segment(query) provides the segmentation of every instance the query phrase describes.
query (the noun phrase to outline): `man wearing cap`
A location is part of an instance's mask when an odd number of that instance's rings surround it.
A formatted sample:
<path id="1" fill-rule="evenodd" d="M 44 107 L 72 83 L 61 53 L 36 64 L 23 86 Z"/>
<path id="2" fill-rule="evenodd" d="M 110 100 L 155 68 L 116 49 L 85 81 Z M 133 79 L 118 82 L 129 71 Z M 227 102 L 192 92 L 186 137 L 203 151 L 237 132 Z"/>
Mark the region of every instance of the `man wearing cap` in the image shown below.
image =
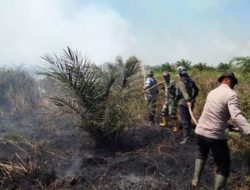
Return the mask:
<path id="1" fill-rule="evenodd" d="M 167 71 L 166 70 L 163 74 L 163 78 L 165 82 L 164 85 L 163 89 L 164 91 L 164 104 L 161 111 L 162 119 L 162 123 L 161 121 L 160 126 L 165 127 L 168 125 L 168 122 L 172 122 L 173 126 L 174 133 L 177 129 L 175 125 L 176 115 L 176 86 L 175 81 L 170 79 L 170 73 Z"/>
<path id="2" fill-rule="evenodd" d="M 233 72 L 227 72 L 220 76 L 218 80 L 220 85 L 209 93 L 206 99 L 202 114 L 199 120 L 195 130 L 197 137 L 198 153 L 196 157 L 194 174 L 192 184 L 195 188 L 199 184 L 201 173 L 206 160 L 208 156 L 209 151 L 211 151 L 217 168 L 216 172 L 215 181 L 215 190 L 224 189 L 226 185 L 226 180 L 229 175 L 230 163 L 230 157 L 229 148 L 227 144 L 227 137 L 225 133 L 225 129 L 227 128 L 227 122 L 231 117 L 231 119 L 235 126 L 242 130 L 245 134 L 250 134 L 250 125 L 242 114 L 240 108 L 239 100 L 236 93 L 233 89 L 236 84 L 238 84 L 238 81 L 235 76 Z"/>
<path id="3" fill-rule="evenodd" d="M 148 78 L 146 80 L 145 84 L 143 88 L 143 91 L 145 95 L 145 99 L 147 103 L 147 115 L 148 113 L 149 124 L 154 125 L 156 121 L 155 117 L 156 111 L 156 98 L 158 93 L 157 82 L 155 78 L 154 79 L 154 75 L 153 71 L 150 71 L 148 74 Z"/>
<path id="4" fill-rule="evenodd" d="M 180 114 L 181 122 L 183 129 L 183 140 L 179 143 L 181 144 L 185 144 L 188 140 L 189 139 L 192 127 L 191 120 L 191 116 L 189 111 L 189 107 L 193 107 L 196 98 L 199 92 L 199 90 L 192 78 L 188 75 L 185 67 L 184 66 L 181 66 L 177 67 L 177 72 L 180 78 L 177 84 L 177 102 Z"/>

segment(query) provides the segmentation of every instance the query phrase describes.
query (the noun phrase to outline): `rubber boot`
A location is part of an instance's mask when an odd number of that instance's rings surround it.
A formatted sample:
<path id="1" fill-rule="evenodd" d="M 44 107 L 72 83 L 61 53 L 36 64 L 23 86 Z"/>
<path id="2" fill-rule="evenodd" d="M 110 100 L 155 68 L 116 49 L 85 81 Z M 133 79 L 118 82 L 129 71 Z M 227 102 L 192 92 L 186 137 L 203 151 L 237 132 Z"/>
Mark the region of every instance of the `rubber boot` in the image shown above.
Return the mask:
<path id="1" fill-rule="evenodd" d="M 150 114 L 149 117 L 149 124 L 150 126 L 154 126 L 155 122 L 155 118 L 153 114 Z"/>
<path id="2" fill-rule="evenodd" d="M 205 161 L 204 163 L 204 160 L 200 159 L 196 159 L 195 162 L 195 166 L 194 173 L 192 181 L 192 185 L 195 189 L 199 184 L 201 175 L 204 165 Z"/>
<path id="3" fill-rule="evenodd" d="M 167 125 L 167 118 L 164 116 L 162 119 L 162 121 L 159 125 L 162 127 L 166 127 Z"/>
<path id="4" fill-rule="evenodd" d="M 174 119 L 173 122 L 173 127 L 172 132 L 177 133 L 179 130 L 178 123 L 176 119 Z"/>
<path id="5" fill-rule="evenodd" d="M 216 175 L 215 180 L 215 186 L 214 190 L 225 190 L 226 184 L 226 182 L 227 178 L 225 176 L 221 175 Z"/>
<path id="6" fill-rule="evenodd" d="M 183 128 L 183 140 L 178 144 L 186 144 L 187 143 L 189 139 L 190 131 L 189 129 Z"/>

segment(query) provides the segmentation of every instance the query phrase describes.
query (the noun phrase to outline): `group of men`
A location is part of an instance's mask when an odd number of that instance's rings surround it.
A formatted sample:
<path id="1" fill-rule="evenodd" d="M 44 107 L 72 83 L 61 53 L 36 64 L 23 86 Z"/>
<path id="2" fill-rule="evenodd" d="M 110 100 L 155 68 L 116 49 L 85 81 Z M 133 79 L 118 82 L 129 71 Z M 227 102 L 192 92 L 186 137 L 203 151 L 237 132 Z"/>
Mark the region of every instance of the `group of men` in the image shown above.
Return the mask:
<path id="1" fill-rule="evenodd" d="M 218 78 L 219 86 L 208 93 L 202 113 L 195 128 L 198 150 L 196 155 L 194 172 L 192 181 L 191 182 L 193 187 L 196 188 L 199 184 L 201 176 L 206 160 L 207 160 L 209 151 L 211 151 L 216 167 L 216 172 L 214 190 L 221 190 L 226 188 L 226 183 L 230 170 L 230 153 L 227 141 L 227 136 L 225 132 L 228 126 L 228 122 L 230 119 L 234 126 L 240 129 L 244 134 L 249 135 L 250 133 L 250 125 L 242 114 L 238 97 L 235 91 L 233 90 L 238 81 L 233 72 L 226 72 Z M 189 110 L 191 110 L 194 104 L 195 99 L 199 91 L 193 80 L 188 75 L 186 69 L 182 66 L 178 66 L 177 71 L 179 79 L 176 85 L 174 81 L 170 80 L 170 76 L 168 72 L 164 72 L 163 76 L 165 83 L 165 102 L 162 110 L 163 118 L 163 122 L 159 125 L 166 126 L 166 119 L 170 120 L 176 118 L 176 106 L 178 106 L 180 115 L 181 123 L 183 127 L 183 139 L 180 144 L 186 143 L 189 137 L 191 128 L 191 116 Z M 154 124 L 155 120 L 155 109 L 156 97 L 158 92 L 157 87 L 157 83 L 153 76 L 153 72 L 150 72 L 144 87 L 145 96 L 147 100 L 149 121 Z M 153 84 L 149 83 L 153 80 Z M 152 96 L 148 96 L 152 92 Z"/>
<path id="2" fill-rule="evenodd" d="M 189 105 L 191 109 L 192 108 L 199 91 L 199 90 L 195 83 L 192 79 L 188 74 L 186 68 L 183 66 L 179 66 L 177 69 L 178 76 L 179 78 L 177 83 L 173 80 L 171 80 L 170 73 L 167 71 L 163 73 L 163 82 L 157 84 L 157 81 L 155 80 L 153 72 L 151 70 L 148 74 L 148 77 L 146 81 L 143 89 L 145 94 L 145 97 L 147 104 L 148 119 L 150 124 L 154 125 L 157 121 L 155 116 L 156 108 L 156 100 L 158 92 L 158 85 L 164 83 L 163 90 L 164 88 L 164 103 L 161 112 L 162 117 L 162 121 L 159 125 L 163 127 L 170 125 L 172 125 L 174 133 L 178 130 L 178 126 L 176 125 L 177 113 L 177 107 L 179 108 L 180 118 L 183 129 L 183 139 L 179 144 L 185 144 L 189 138 L 191 129 L 192 128 L 191 117 L 189 110 Z"/>

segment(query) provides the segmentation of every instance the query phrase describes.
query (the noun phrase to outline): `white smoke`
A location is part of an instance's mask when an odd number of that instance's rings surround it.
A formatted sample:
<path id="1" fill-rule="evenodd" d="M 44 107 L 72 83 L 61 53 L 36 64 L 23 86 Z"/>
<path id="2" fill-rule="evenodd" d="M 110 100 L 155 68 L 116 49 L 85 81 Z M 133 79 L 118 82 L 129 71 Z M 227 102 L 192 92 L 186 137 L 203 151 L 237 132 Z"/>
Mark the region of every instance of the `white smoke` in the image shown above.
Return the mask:
<path id="1" fill-rule="evenodd" d="M 166 11 L 166 14 L 173 19 L 178 18 L 179 22 L 175 25 L 170 26 L 164 21 L 159 28 L 153 23 L 155 19 L 161 19 L 156 10 L 152 10 L 152 16 L 148 12 L 148 17 L 152 19 L 148 22 L 142 18 L 140 24 L 124 18 L 121 12 L 103 4 L 85 3 L 77 1 L 63 0 L 0 0 L 0 21 L 1 25 L 0 34 L 0 51 L 1 53 L 0 66 L 26 64 L 30 66 L 35 65 L 43 65 L 46 63 L 40 58 L 46 54 L 60 54 L 68 45 L 74 50 L 78 50 L 97 64 L 113 61 L 117 55 L 121 55 L 125 59 L 129 56 L 134 55 L 148 65 L 152 65 L 161 64 L 167 61 L 174 62 L 183 58 L 188 59 L 194 63 L 203 62 L 210 64 L 215 65 L 221 62 L 226 62 L 236 56 L 245 56 L 250 54 L 250 45 L 248 26 L 236 21 L 238 17 L 232 13 L 231 18 L 235 19 L 235 22 L 230 20 L 225 17 L 216 19 L 198 26 L 196 22 L 197 17 L 187 23 L 185 19 L 181 15 L 182 9 L 190 11 L 195 15 L 207 13 L 211 14 L 210 10 L 218 9 L 220 7 L 236 1 L 234 0 L 192 0 L 182 1 L 181 9 L 177 11 Z M 156 1 L 153 7 L 145 7 L 146 10 L 156 9 L 165 4 Z M 168 2 L 166 9 L 176 8 Z M 142 5 L 147 6 L 147 2 Z M 152 6 L 152 2 L 148 5 Z M 128 15 L 130 10 L 127 10 Z"/>
<path id="2" fill-rule="evenodd" d="M 114 11 L 106 7 L 90 4 L 85 4 L 78 6 L 70 1 L 50 0 L 1 0 L 0 5 L 0 20 L 1 26 L 0 35 L 1 47 L 0 45 L 1 56 L 0 65 L 25 63 L 34 65 L 43 63 L 40 57 L 46 54 L 61 53 L 63 49 L 69 46 L 73 49 L 77 49 L 92 59 L 98 64 L 108 61 L 113 61 L 116 56 L 121 54 L 126 56 L 133 53 L 133 49 L 136 45 L 136 39 L 131 33 L 129 23 L 120 16 Z"/>

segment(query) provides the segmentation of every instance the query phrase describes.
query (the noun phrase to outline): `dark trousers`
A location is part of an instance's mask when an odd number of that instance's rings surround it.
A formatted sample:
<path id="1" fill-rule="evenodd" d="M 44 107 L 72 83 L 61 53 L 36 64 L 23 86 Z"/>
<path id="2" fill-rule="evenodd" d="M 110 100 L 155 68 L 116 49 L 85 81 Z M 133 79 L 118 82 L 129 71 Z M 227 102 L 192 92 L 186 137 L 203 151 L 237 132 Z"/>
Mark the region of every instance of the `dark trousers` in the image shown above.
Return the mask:
<path id="1" fill-rule="evenodd" d="M 230 153 L 229 148 L 227 144 L 227 140 L 215 139 L 213 139 L 198 135 L 197 138 L 197 144 L 199 148 L 198 150 L 197 159 L 201 159 L 205 161 L 207 159 L 209 151 L 211 151 L 211 152 L 217 168 L 216 173 L 225 176 L 223 177 L 228 177 L 230 169 Z"/>
<path id="2" fill-rule="evenodd" d="M 188 137 L 190 135 L 191 127 L 192 127 L 191 124 L 191 117 L 189 112 L 188 107 L 184 106 L 179 106 L 180 115 L 181 119 L 181 123 L 183 127 L 183 135 L 184 137 Z"/>

